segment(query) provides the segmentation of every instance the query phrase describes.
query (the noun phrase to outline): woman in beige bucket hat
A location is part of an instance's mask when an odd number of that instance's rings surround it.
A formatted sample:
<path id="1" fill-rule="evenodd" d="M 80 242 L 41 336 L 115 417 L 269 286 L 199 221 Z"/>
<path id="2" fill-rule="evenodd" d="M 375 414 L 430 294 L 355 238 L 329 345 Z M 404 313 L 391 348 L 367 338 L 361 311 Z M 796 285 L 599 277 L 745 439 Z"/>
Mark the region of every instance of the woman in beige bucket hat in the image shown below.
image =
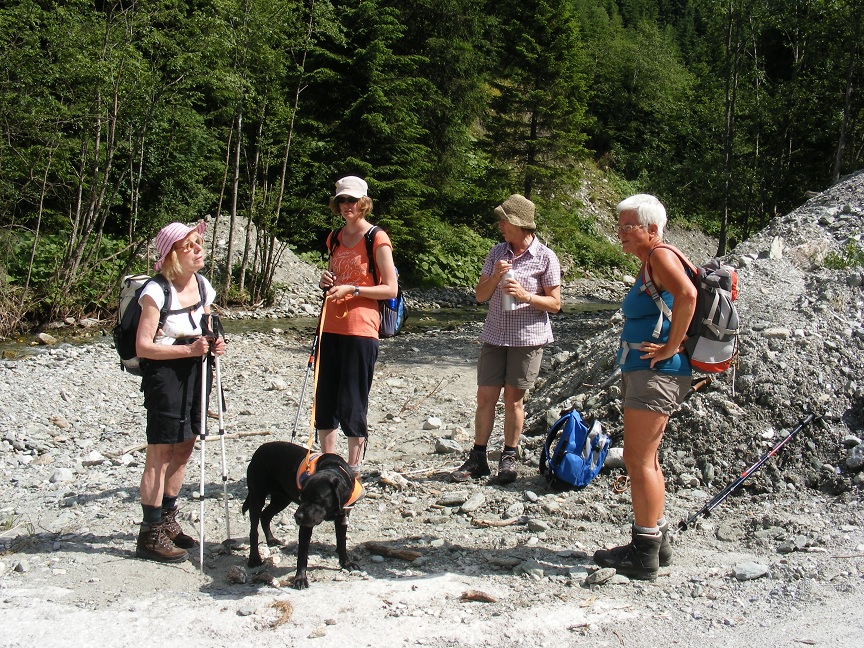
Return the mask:
<path id="1" fill-rule="evenodd" d="M 451 480 L 459 482 L 488 475 L 487 447 L 495 422 L 495 408 L 503 389 L 504 411 L 504 447 L 500 458 L 497 477 L 499 483 L 510 483 L 516 479 L 516 454 L 524 423 L 524 397 L 538 376 L 543 354 L 543 347 L 553 341 L 549 313 L 559 312 L 561 305 L 561 269 L 556 254 L 536 238 L 535 204 L 520 194 L 513 194 L 494 210 L 504 242 L 494 246 L 486 258 L 475 292 L 478 303 L 489 301 L 489 307 L 481 337 L 483 344 L 477 366 L 477 399 L 474 446 L 465 463 L 451 475 Z M 506 310 L 501 306 L 505 294 L 515 301 L 515 308 Z M 513 278 L 503 278 L 510 270 Z"/>

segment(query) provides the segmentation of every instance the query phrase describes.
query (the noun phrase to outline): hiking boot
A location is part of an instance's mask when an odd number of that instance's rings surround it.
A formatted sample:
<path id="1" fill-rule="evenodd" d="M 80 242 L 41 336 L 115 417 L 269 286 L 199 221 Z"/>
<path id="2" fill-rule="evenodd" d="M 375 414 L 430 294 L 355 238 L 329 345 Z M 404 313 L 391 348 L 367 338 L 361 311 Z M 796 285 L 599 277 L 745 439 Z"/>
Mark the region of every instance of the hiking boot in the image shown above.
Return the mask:
<path id="1" fill-rule="evenodd" d="M 508 453 L 506 454 L 502 454 L 499 463 L 497 479 L 498 483 L 503 484 L 508 484 L 513 482 L 517 479 L 516 462 L 516 455 Z"/>
<path id="2" fill-rule="evenodd" d="M 656 535 L 642 534 L 633 530 L 631 543 L 608 550 L 599 550 L 595 552 L 593 558 L 595 563 L 602 567 L 610 567 L 615 569 L 617 573 L 641 580 L 652 580 L 656 578 L 659 565 L 658 554 L 663 535 L 658 531 Z"/>
<path id="3" fill-rule="evenodd" d="M 671 566 L 672 562 L 672 549 L 670 539 L 668 521 L 658 528 L 662 537 L 658 553 L 659 565 L 661 567 Z"/>
<path id="4" fill-rule="evenodd" d="M 478 478 L 490 475 L 491 473 L 485 453 L 476 453 L 473 451 L 469 453 L 468 458 L 459 469 L 450 474 L 451 481 L 456 482 L 463 482 L 467 481 L 471 478 Z"/>
<path id="5" fill-rule="evenodd" d="M 164 531 L 164 521 L 150 525 L 141 523 L 136 546 L 136 557 L 159 562 L 171 563 L 182 562 L 188 558 L 188 553 L 185 549 L 175 546 Z"/>
<path id="6" fill-rule="evenodd" d="M 196 544 L 195 539 L 183 532 L 178 522 L 176 521 L 177 507 L 163 510 L 162 522 L 165 534 L 173 542 L 175 546 L 185 549 L 193 548 Z"/>

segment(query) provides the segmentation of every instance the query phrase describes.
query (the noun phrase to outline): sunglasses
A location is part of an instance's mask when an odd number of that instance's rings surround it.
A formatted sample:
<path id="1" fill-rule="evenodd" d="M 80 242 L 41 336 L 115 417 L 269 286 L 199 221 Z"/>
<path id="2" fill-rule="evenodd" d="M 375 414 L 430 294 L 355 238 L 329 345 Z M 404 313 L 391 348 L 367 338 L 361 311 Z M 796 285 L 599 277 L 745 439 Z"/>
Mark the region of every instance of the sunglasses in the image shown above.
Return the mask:
<path id="1" fill-rule="evenodd" d="M 360 198 L 356 198 L 351 196 L 337 196 L 334 201 L 337 205 L 345 203 L 353 204 L 358 202 Z"/>
<path id="2" fill-rule="evenodd" d="M 195 248 L 203 246 L 203 239 L 199 238 L 197 238 L 190 240 L 186 241 L 183 245 L 175 248 L 176 250 L 184 253 L 188 253 L 192 252 Z"/>

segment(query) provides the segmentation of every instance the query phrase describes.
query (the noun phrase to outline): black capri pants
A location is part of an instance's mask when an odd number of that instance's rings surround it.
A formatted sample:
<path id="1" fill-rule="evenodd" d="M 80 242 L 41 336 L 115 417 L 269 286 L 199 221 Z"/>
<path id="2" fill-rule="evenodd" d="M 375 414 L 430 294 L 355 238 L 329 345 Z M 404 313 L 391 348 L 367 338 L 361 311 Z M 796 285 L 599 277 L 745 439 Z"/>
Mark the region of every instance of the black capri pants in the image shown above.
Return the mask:
<path id="1" fill-rule="evenodd" d="M 340 427 L 346 437 L 368 437 L 367 413 L 369 396 L 379 349 L 379 340 L 374 338 L 324 333 L 319 344 L 319 371 L 316 395 L 315 426 L 317 430 L 328 430 Z"/>

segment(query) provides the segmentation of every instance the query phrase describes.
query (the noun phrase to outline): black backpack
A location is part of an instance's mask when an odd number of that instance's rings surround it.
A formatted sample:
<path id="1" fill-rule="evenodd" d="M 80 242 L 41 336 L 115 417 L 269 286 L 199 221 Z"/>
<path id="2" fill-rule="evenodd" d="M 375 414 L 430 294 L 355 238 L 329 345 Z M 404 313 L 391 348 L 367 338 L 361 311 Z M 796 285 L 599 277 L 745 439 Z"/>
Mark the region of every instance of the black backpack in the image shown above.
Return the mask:
<path id="1" fill-rule="evenodd" d="M 122 279 L 119 300 L 117 322 L 113 330 L 114 344 L 121 361 L 121 370 L 136 376 L 142 376 L 146 361 L 137 357 L 136 348 L 136 336 L 141 313 L 141 307 L 138 300 L 145 286 L 151 281 L 156 282 L 162 289 L 165 298 L 160 313 L 158 328 L 162 328 L 168 315 L 194 311 L 204 304 L 206 299 L 203 279 L 196 273 L 199 290 L 199 302 L 189 307 L 171 311 L 171 292 L 168 280 L 162 275 L 128 275 Z"/>
<path id="2" fill-rule="evenodd" d="M 392 337 L 398 334 L 408 317 L 408 311 L 400 284 L 396 297 L 378 301 L 378 307 L 380 319 L 379 330 L 379 337 L 384 338 Z M 373 284 L 378 285 L 378 274 L 373 251 L 375 235 L 382 228 L 373 225 L 364 235 L 370 272 L 373 278 Z M 339 234 L 343 228 L 341 227 L 330 233 L 330 255 L 332 256 L 339 243 Z"/>

